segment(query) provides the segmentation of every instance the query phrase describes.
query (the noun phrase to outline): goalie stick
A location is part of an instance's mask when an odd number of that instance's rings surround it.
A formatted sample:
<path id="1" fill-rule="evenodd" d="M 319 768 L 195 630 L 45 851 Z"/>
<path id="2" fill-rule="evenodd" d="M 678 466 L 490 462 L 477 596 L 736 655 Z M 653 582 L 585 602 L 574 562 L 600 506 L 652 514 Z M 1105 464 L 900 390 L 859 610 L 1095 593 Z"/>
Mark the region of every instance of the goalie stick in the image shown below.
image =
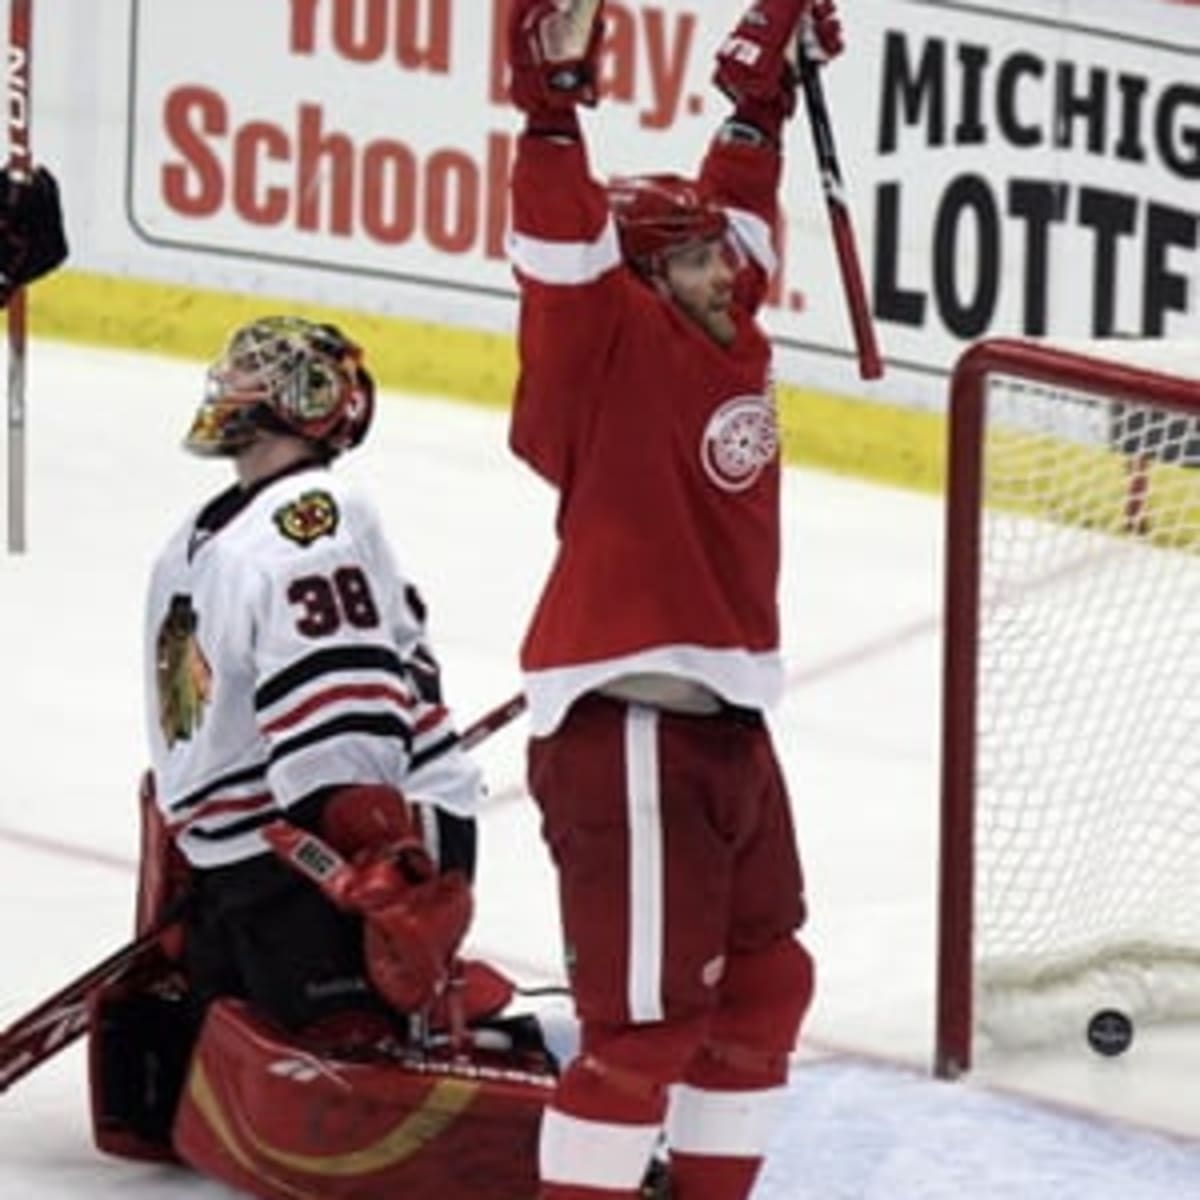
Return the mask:
<path id="1" fill-rule="evenodd" d="M 465 750 L 470 750 L 523 713 L 527 704 L 524 694 L 518 693 L 478 718 L 460 733 L 460 745 Z"/>
<path id="2" fill-rule="evenodd" d="M 129 978 L 158 961 L 160 939 L 165 930 L 179 918 L 180 910 L 177 906 L 144 933 L 118 949 L 12 1023 L 0 1035 L 0 1093 L 84 1034 L 88 1027 L 88 1003 L 91 995 L 105 985 Z M 465 750 L 470 750 L 518 717 L 526 707 L 525 696 L 517 694 L 481 716 L 462 731 L 459 742 Z"/>
<path id="3" fill-rule="evenodd" d="M 825 100 L 818 64 L 806 50 L 803 24 L 796 48 L 796 61 L 802 87 L 843 287 L 856 345 L 859 375 L 864 380 L 882 377 L 883 366 L 861 271 L 849 206 L 834 141 L 832 124 Z"/>
<path id="4" fill-rule="evenodd" d="M 11 296 L 6 310 L 8 350 L 7 388 L 7 455 L 8 477 L 7 508 L 7 545 L 10 553 L 23 553 L 26 548 L 26 407 L 25 403 L 27 310 L 24 288 L 18 288 Z M 32 166 L 30 138 L 31 96 L 32 0 L 9 0 L 9 39 L 7 65 L 7 127 L 9 148 L 8 167 L 13 179 L 28 179 Z"/>
<path id="5" fill-rule="evenodd" d="M 160 937 L 168 922 L 164 921 L 116 951 L 42 1002 L 0 1034 L 0 1094 L 29 1072 L 76 1040 L 88 1028 L 88 1000 L 91 995 L 105 985 L 130 977 L 138 970 L 154 962 Z"/>

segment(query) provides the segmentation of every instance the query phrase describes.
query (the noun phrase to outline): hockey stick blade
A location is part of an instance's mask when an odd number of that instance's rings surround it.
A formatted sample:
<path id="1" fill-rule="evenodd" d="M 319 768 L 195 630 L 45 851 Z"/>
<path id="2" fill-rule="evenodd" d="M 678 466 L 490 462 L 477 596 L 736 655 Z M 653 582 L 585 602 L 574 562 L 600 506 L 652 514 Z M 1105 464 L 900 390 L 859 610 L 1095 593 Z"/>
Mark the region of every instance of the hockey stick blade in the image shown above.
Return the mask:
<path id="1" fill-rule="evenodd" d="M 88 1030 L 88 999 L 99 988 L 130 976 L 157 961 L 159 940 L 167 928 L 179 919 L 180 909 L 173 906 L 168 914 L 145 933 L 121 947 L 16 1020 L 0 1033 L 0 1093 L 73 1042 Z M 461 734 L 460 743 L 465 750 L 472 749 L 522 714 L 526 707 L 525 695 L 518 693 L 472 722 Z"/>
<path id="2" fill-rule="evenodd" d="M 849 205 L 834 142 L 832 125 L 817 64 L 806 52 L 801 35 L 796 48 L 797 66 L 803 92 L 845 297 L 854 336 L 860 377 L 865 380 L 877 379 L 883 375 L 883 365 L 861 270 Z"/>

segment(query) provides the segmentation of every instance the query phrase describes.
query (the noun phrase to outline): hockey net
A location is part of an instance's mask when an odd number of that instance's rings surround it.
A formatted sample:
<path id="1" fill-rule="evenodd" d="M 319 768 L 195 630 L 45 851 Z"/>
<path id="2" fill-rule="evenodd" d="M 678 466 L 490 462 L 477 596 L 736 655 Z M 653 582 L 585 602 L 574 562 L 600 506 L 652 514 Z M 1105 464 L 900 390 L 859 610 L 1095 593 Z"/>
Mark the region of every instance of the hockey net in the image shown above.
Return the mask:
<path id="1" fill-rule="evenodd" d="M 980 343 L 962 356 L 952 382 L 947 520 L 937 1071 L 951 1076 L 970 1066 L 973 1036 L 1003 1047 L 1083 1038 L 1089 1016 L 1102 1008 L 1119 1008 L 1137 1021 L 1200 1017 L 1200 426 L 1200 343 L 1102 341 L 1069 347 L 1000 340 Z"/>

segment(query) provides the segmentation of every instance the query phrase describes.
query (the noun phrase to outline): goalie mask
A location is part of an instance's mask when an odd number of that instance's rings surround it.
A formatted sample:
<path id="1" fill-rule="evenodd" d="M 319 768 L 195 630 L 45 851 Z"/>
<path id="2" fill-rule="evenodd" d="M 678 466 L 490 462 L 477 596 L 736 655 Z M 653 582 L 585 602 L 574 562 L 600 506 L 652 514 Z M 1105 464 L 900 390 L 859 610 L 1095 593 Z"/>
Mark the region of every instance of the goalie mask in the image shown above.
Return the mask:
<path id="1" fill-rule="evenodd" d="M 205 399 L 198 410 L 185 441 L 186 449 L 204 456 L 234 456 L 251 444 L 262 431 L 289 433 L 318 445 L 330 457 L 362 443 L 373 416 L 374 384 L 362 364 L 362 350 L 335 327 L 295 317 L 265 317 L 236 330 L 221 356 L 207 371 Z"/>
<path id="2" fill-rule="evenodd" d="M 724 212 L 703 196 L 695 182 L 673 173 L 614 178 L 607 187 L 608 202 L 616 223 L 623 257 L 640 274 L 648 276 L 659 273 L 663 256 L 694 244 L 724 237 L 728 229 L 728 220 Z"/>

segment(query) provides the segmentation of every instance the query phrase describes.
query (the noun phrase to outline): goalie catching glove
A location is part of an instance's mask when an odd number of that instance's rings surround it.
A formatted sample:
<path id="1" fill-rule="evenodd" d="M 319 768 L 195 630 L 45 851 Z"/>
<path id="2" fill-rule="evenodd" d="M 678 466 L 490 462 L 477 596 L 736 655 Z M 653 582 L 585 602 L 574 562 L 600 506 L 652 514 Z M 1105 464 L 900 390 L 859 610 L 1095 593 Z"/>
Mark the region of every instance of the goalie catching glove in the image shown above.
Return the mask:
<path id="1" fill-rule="evenodd" d="M 841 27 L 833 0 L 756 0 L 717 50 L 713 82 L 736 106 L 734 119 L 753 126 L 777 144 L 783 123 L 795 112 L 797 77 L 792 49 L 798 36 L 803 40 L 806 55 L 813 61 L 826 62 L 843 49 Z"/>
<path id="2" fill-rule="evenodd" d="M 365 963 L 368 976 L 380 995 L 397 1010 L 406 1013 L 425 1011 L 444 990 L 453 957 L 467 931 L 472 915 L 472 898 L 465 876 L 455 871 L 439 874 L 423 845 L 413 834 L 404 799 L 398 792 L 380 785 L 342 788 L 328 800 L 320 825 L 328 840 L 282 820 L 273 822 L 262 831 L 269 845 L 288 865 L 317 884 L 335 905 L 363 917 Z"/>
<path id="3" fill-rule="evenodd" d="M 602 0 L 514 0 L 508 22 L 508 50 L 510 73 L 510 95 L 514 104 L 529 115 L 541 115 L 570 112 L 578 104 L 593 106 L 598 102 L 597 63 L 603 28 L 601 16 Z"/>

